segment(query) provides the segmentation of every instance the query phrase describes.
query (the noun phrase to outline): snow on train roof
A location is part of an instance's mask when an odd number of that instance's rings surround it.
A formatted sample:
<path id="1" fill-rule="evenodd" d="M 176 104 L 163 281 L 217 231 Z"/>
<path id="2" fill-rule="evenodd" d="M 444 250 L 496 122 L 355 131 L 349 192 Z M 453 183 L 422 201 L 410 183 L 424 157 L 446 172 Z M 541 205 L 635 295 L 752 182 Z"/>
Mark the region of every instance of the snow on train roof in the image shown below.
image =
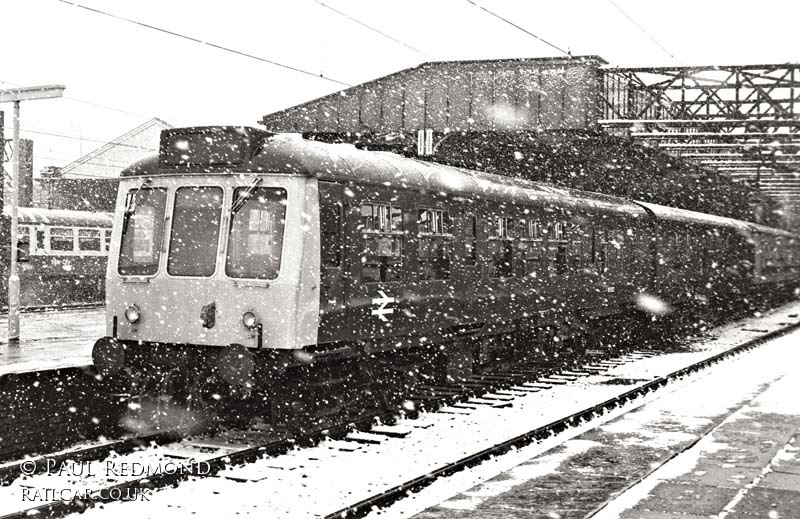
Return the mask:
<path id="1" fill-rule="evenodd" d="M 513 203 L 542 202 L 558 202 L 559 206 L 626 214 L 633 217 L 645 216 L 645 212 L 641 207 L 623 198 L 581 191 L 439 164 L 400 156 L 394 153 L 361 150 L 350 144 L 333 144 L 303 139 L 299 134 L 277 134 L 267 137 L 258 153 L 249 159 L 235 164 L 208 166 L 163 164 L 155 157 L 150 157 L 131 166 L 122 172 L 121 177 L 173 174 L 179 175 L 216 173 L 267 172 L 299 174 L 319 177 L 323 179 L 348 181 L 418 189 L 455 194 L 470 198 L 495 199 Z"/>
<path id="2" fill-rule="evenodd" d="M 720 216 L 714 215 L 662 205 L 646 202 L 637 201 L 637 203 L 653 212 L 657 219 L 665 219 L 687 223 L 711 225 L 718 227 L 726 227 L 738 230 L 748 230 L 746 223 L 742 221 Z"/>
<path id="3" fill-rule="evenodd" d="M 142 176 L 265 172 L 316 176 L 323 179 L 355 182 L 450 193 L 473 199 L 493 199 L 511 203 L 552 202 L 562 207 L 624 214 L 633 217 L 644 217 L 650 210 L 657 218 L 730 228 L 745 232 L 757 232 L 798 237 L 792 233 L 729 218 L 648 203 L 631 201 L 620 197 L 571 189 L 404 157 L 391 152 L 366 151 L 349 144 L 332 144 L 304 139 L 300 134 L 272 134 L 258 129 L 242 127 L 197 127 L 166 130 L 161 135 L 161 162 L 156 155 L 138 162 L 121 172 L 121 177 Z M 194 165 L 172 161 L 182 152 L 164 152 L 166 143 L 189 136 L 202 137 L 197 154 L 226 163 Z M 217 149 L 209 150 L 206 142 Z M 251 156 L 245 157 L 249 149 Z"/>
<path id="4" fill-rule="evenodd" d="M 782 230 L 740 220 L 709 214 L 650 203 L 637 201 L 636 203 L 652 211 L 656 218 L 687 223 L 729 228 L 743 233 L 756 232 L 774 235 L 798 238 L 798 235 Z"/>
<path id="5" fill-rule="evenodd" d="M 28 207 L 18 207 L 19 223 L 22 225 L 33 225 L 40 224 L 70 226 L 95 227 L 103 227 L 108 228 L 112 227 L 113 217 L 113 213 L 40 208 Z M 10 216 L 10 208 L 6 205 L 3 210 L 4 215 Z"/>

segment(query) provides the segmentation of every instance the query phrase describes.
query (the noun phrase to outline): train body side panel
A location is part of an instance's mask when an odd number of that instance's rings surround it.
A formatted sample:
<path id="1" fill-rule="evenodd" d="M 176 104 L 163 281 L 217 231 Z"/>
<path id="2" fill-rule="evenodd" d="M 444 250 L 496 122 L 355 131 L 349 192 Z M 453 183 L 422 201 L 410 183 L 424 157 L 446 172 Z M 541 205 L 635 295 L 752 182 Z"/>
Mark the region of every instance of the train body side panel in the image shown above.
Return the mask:
<path id="1" fill-rule="evenodd" d="M 323 246 L 320 343 L 353 342 L 384 343 L 383 347 L 412 346 L 421 341 L 439 342 L 446 335 L 472 329 L 490 335 L 512 330 L 517 326 L 557 325 L 577 321 L 579 314 L 599 317 L 621 313 L 632 307 L 637 293 L 651 291 L 654 276 L 652 253 L 652 223 L 644 210 L 625 215 L 531 198 L 527 204 L 503 204 L 494 200 L 466 200 L 453 194 L 356 182 L 337 183 L 320 181 L 321 239 L 329 244 Z M 398 212 L 398 228 L 379 232 L 365 228 L 365 214 L 376 211 L 375 206 Z M 446 214 L 447 228 L 441 234 L 425 232 L 423 214 L 430 210 Z M 431 250 L 446 247 L 446 275 L 431 274 Z M 539 226 L 534 235 L 522 228 L 531 220 Z M 392 263 L 393 273 L 387 274 L 377 262 Z M 505 218 L 506 231 L 497 232 L 498 218 Z M 336 246 L 343 252 L 341 260 L 330 256 Z M 557 226 L 566 239 L 553 235 Z"/>
<path id="2" fill-rule="evenodd" d="M 299 283 L 296 290 L 295 315 L 296 338 L 292 347 L 299 347 L 317 344 L 320 321 L 320 301 L 321 287 L 320 264 L 320 241 L 319 236 L 320 223 L 319 194 L 318 183 L 316 179 L 306 179 L 302 191 L 302 205 L 299 212 L 300 226 L 300 232 L 296 242 L 301 248 L 298 261 L 299 273 Z"/>

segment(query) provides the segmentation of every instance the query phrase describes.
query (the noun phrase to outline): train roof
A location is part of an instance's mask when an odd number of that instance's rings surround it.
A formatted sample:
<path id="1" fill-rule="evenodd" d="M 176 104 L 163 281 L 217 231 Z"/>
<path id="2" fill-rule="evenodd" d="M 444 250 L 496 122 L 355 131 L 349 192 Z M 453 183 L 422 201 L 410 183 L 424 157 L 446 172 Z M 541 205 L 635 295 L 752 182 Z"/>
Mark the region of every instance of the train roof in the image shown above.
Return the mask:
<path id="1" fill-rule="evenodd" d="M 161 153 L 134 164 L 121 173 L 122 177 L 141 176 L 255 172 L 285 173 L 312 176 L 327 180 L 347 181 L 426 190 L 473 198 L 494 199 L 513 203 L 552 202 L 564 207 L 609 213 L 621 213 L 634 217 L 644 217 L 646 213 L 641 207 L 623 198 L 557 187 L 552 185 L 460 168 L 400 156 L 394 153 L 361 150 L 350 144 L 331 144 L 303 139 L 299 134 L 271 134 L 260 130 L 225 127 L 166 130 L 162 132 Z M 193 161 L 190 156 L 184 161 L 166 152 L 180 135 L 203 135 L 213 140 L 220 136 L 225 145 L 213 157 L 207 149 L 202 152 L 207 162 Z M 244 131 L 248 137 L 236 145 L 232 145 L 231 133 Z M 257 147 L 251 143 L 257 135 L 262 135 L 262 141 Z"/>
<path id="2" fill-rule="evenodd" d="M 684 223 L 705 225 L 715 227 L 728 228 L 739 231 L 745 231 L 750 229 L 747 222 L 720 216 L 667 206 L 645 202 L 637 201 L 637 203 L 652 212 L 656 219 Z"/>
<path id="3" fill-rule="evenodd" d="M 788 232 L 734 219 L 643 202 L 636 202 L 614 196 L 559 187 L 552 185 L 403 157 L 391 152 L 361 150 L 350 144 L 332 144 L 304 139 L 298 134 L 276 134 L 248 127 L 213 126 L 170 129 L 161 132 L 160 153 L 138 162 L 122 171 L 121 177 L 142 177 L 162 175 L 240 174 L 256 172 L 294 174 L 318 177 L 322 179 L 374 184 L 449 193 L 470 198 L 494 199 L 514 203 L 543 202 L 580 210 L 622 214 L 632 217 L 644 217 L 650 212 L 658 219 L 729 228 L 744 231 L 799 237 Z"/>
<path id="4" fill-rule="evenodd" d="M 691 224 L 708 226 L 718 228 L 725 228 L 744 233 L 757 233 L 796 238 L 800 237 L 798 235 L 787 231 L 740 220 L 688 210 L 644 202 L 637 201 L 637 203 L 652 212 L 656 219 L 687 223 Z"/>
<path id="5" fill-rule="evenodd" d="M 26 207 L 19 207 L 18 212 L 20 225 L 35 225 L 39 224 L 69 226 L 92 227 L 103 227 L 108 228 L 112 227 L 113 221 L 113 213 L 53 209 Z M 4 215 L 10 216 L 10 208 L 6 205 L 3 210 Z"/>

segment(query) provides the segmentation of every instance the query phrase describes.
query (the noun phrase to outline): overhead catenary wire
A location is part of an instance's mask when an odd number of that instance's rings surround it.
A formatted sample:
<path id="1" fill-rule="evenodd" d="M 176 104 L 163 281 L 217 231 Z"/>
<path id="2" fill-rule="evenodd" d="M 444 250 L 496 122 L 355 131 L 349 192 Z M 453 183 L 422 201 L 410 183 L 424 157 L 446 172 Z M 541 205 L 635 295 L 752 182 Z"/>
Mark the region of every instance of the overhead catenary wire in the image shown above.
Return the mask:
<path id="1" fill-rule="evenodd" d="M 57 133 L 45 131 L 29 129 L 23 127 L 19 129 L 24 133 L 32 133 L 49 136 L 60 138 L 90 142 L 137 149 L 140 150 L 154 152 L 158 151 L 157 149 L 143 146 L 140 146 L 118 142 L 104 140 L 94 139 L 78 136 Z"/>
<path id="2" fill-rule="evenodd" d="M 95 107 L 117 112 L 128 115 L 134 117 L 141 117 L 146 118 L 149 116 L 142 114 L 104 104 L 73 97 L 71 96 L 64 96 L 65 99 Z"/>
<path id="3" fill-rule="evenodd" d="M 93 157 L 94 161 L 88 159 L 84 160 L 69 158 L 62 158 L 50 156 L 40 155 L 37 158 L 59 161 L 65 163 L 66 165 L 76 163 L 77 166 L 87 164 L 108 167 L 117 167 L 124 168 L 130 166 L 133 161 L 129 161 L 110 159 L 99 157 Z"/>
<path id="4" fill-rule="evenodd" d="M 610 4 L 643 33 L 652 41 L 664 52 L 676 61 L 679 62 L 681 61 L 673 54 L 643 27 L 638 23 L 620 7 L 612 0 L 607 0 L 609 4 Z"/>
<path id="5" fill-rule="evenodd" d="M 122 21 L 141 27 L 196 43 L 275 66 L 344 86 L 349 87 L 354 85 L 342 81 L 293 66 L 262 57 L 198 38 L 135 20 L 68 0 L 56 0 L 56 1 L 107 17 Z"/>
<path id="6" fill-rule="evenodd" d="M 571 53 L 544 39 L 522 27 L 514 23 L 508 19 L 480 5 L 472 0 L 465 0 L 465 1 L 492 16 L 517 29 L 542 42 L 554 49 L 570 57 L 571 57 Z"/>
<path id="7" fill-rule="evenodd" d="M 77 180 L 90 179 L 90 180 L 94 179 L 105 180 L 103 179 L 114 180 L 118 180 L 118 177 L 95 175 L 86 174 L 78 173 L 73 173 L 71 172 L 66 174 L 69 176 L 59 177 L 38 177 L 34 180 L 40 180 L 44 178 L 70 179 Z M 58 159 L 52 159 L 47 157 L 43 157 L 52 160 L 60 160 Z M 125 168 L 117 168 L 121 170 Z M 79 178 L 72 178 L 74 177 L 81 177 Z"/>
<path id="8" fill-rule="evenodd" d="M 59 178 L 70 178 L 73 176 L 92 179 L 118 179 L 118 177 L 114 177 L 71 172 L 66 174 L 71 176 L 69 177 L 56 177 Z M 122 170 L 130 164 L 123 165 L 105 164 L 87 161 L 81 164 L 85 164 L 116 168 Z M 47 156 L 41 156 L 38 158 L 69 163 L 73 161 L 66 159 Z M 11 180 L 12 176 L 9 172 L 4 170 L 3 173 L 7 180 Z M 39 180 L 46 177 L 35 177 L 35 180 Z"/>
<path id="9" fill-rule="evenodd" d="M 30 129 L 22 127 L 20 129 L 21 133 L 32 133 L 54 137 L 109 145 L 135 149 L 144 152 L 157 152 L 158 149 L 144 146 L 140 146 L 119 142 L 94 139 L 84 137 L 39 130 Z M 110 166 L 114 167 L 118 165 L 122 167 L 129 165 L 129 163 L 104 159 L 108 161 L 109 163 L 101 163 L 85 161 L 80 163 L 102 166 Z M 75 160 L 44 156 L 36 154 L 39 159 L 55 160 L 69 163 Z M 117 164 L 110 164 L 111 162 L 117 162 Z"/>
<path id="10" fill-rule="evenodd" d="M 361 26 L 409 49 L 417 53 L 426 57 L 431 57 L 426 53 L 416 48 L 411 45 L 388 34 L 366 23 L 359 20 L 352 16 L 329 5 L 319 0 L 312 0 L 316 3 L 355 23 Z"/>
<path id="11" fill-rule="evenodd" d="M 110 161 L 106 163 L 87 161 L 80 163 L 80 165 L 90 165 L 118 169 L 122 170 L 131 165 L 129 163 L 124 163 L 116 161 Z M 50 156 L 43 155 L 38 158 L 65 163 L 67 165 L 75 161 L 74 160 Z M 107 178 L 109 177 L 87 174 L 70 172 L 68 175 L 72 175 L 93 178 Z"/>

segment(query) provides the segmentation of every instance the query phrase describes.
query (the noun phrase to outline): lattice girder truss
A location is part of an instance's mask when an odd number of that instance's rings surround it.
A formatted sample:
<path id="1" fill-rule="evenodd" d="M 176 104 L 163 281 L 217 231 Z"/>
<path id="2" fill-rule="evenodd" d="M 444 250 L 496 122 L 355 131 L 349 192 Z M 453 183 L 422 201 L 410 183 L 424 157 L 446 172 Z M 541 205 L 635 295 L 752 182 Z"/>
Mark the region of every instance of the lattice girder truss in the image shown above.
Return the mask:
<path id="1" fill-rule="evenodd" d="M 773 64 L 696 67 L 604 68 L 603 89 L 600 100 L 603 117 L 598 123 L 613 133 L 621 133 L 712 170 L 752 184 L 782 201 L 787 208 L 800 215 L 800 64 Z"/>

